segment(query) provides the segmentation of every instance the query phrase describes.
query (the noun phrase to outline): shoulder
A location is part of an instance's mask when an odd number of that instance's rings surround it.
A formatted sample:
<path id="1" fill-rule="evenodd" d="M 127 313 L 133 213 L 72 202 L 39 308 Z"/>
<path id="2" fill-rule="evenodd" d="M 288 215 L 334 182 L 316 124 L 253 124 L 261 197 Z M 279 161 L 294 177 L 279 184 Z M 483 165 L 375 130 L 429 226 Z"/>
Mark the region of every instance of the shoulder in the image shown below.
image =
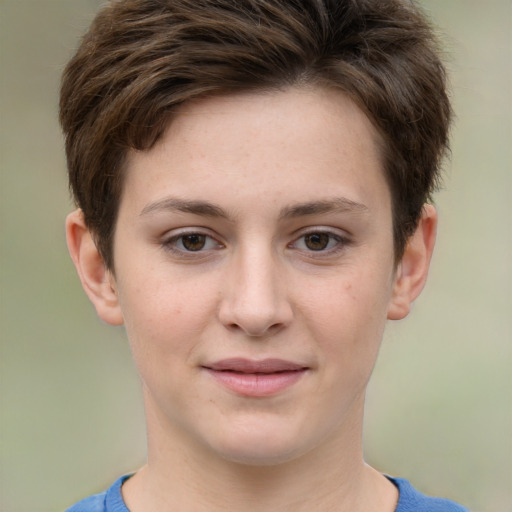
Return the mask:
<path id="1" fill-rule="evenodd" d="M 412 487 L 412 486 L 407 480 L 398 478 L 392 478 L 388 477 L 397 487 L 399 491 L 399 501 L 395 512 L 468 512 L 468 510 L 460 505 L 452 501 L 446 499 L 429 497 L 424 495 Z"/>
<path id="2" fill-rule="evenodd" d="M 82 500 L 65 511 L 67 512 L 129 512 L 124 503 L 121 492 L 121 487 L 123 483 L 130 475 L 121 477 L 107 490 L 101 493 L 86 498 Z"/>
<path id="3" fill-rule="evenodd" d="M 74 505 L 66 510 L 66 512 L 106 512 L 106 508 L 105 503 L 106 492 L 102 492 L 104 493 L 94 495 L 84 499 Z"/>

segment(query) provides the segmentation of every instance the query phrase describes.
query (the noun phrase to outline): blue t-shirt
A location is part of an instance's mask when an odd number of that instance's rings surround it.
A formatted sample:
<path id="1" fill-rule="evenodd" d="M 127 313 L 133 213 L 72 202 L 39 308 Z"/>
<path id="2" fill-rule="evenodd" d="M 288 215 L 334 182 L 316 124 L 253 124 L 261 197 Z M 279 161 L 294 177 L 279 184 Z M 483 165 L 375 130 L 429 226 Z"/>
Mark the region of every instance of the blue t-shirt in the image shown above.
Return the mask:
<path id="1" fill-rule="evenodd" d="M 468 512 L 468 510 L 452 501 L 440 498 L 436 498 L 428 497 L 416 491 L 407 480 L 403 479 L 387 477 L 393 482 L 399 491 L 399 500 L 395 512 Z M 65 512 L 129 512 L 123 500 L 121 492 L 121 487 L 124 481 L 132 475 L 127 475 L 120 478 L 105 492 L 87 498 L 79 502 Z"/>

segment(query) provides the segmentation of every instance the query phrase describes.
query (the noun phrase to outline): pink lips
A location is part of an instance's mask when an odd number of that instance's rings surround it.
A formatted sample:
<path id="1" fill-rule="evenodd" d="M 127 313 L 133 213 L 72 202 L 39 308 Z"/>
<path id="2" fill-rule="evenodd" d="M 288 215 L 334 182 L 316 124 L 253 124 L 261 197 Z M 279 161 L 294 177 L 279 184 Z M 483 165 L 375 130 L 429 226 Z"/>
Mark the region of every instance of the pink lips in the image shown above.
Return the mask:
<path id="1" fill-rule="evenodd" d="M 256 397 L 261 397 L 275 394 L 289 387 L 299 380 L 308 369 L 301 365 L 288 361 L 277 359 L 268 359 L 256 361 L 239 358 L 232 358 L 219 361 L 203 366 L 217 381 L 229 389 L 241 395 Z"/>

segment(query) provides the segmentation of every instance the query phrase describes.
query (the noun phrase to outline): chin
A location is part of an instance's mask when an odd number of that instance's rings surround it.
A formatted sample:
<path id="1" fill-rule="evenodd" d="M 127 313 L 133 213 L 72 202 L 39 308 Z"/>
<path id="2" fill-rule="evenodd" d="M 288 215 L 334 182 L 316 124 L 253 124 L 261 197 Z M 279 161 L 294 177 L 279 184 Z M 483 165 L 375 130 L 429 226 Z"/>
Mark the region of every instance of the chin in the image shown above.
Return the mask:
<path id="1" fill-rule="evenodd" d="M 252 424 L 232 425 L 227 429 L 223 430 L 221 437 L 216 439 L 210 439 L 210 448 L 224 460 L 249 466 L 273 466 L 283 464 L 296 459 L 309 451 L 316 443 L 309 441 L 299 434 L 298 429 L 290 425 L 276 425 L 274 421 L 266 424 L 256 422 Z"/>

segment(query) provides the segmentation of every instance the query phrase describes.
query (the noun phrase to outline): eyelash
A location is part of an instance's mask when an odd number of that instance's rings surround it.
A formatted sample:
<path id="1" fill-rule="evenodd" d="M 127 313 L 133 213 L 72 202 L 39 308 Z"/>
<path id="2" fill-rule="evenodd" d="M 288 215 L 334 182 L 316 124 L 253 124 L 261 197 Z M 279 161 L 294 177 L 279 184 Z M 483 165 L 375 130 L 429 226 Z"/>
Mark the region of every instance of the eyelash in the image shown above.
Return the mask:
<path id="1" fill-rule="evenodd" d="M 186 255 L 188 257 L 200 257 L 204 256 L 204 253 L 208 251 L 222 248 L 224 246 L 210 235 L 199 231 L 188 231 L 186 232 L 182 232 L 166 238 L 162 241 L 162 245 L 165 250 L 182 256 Z M 199 237 L 203 239 L 205 246 L 211 245 L 207 248 L 201 247 L 196 250 L 187 249 L 183 244 L 186 237 Z M 182 247 L 178 247 L 179 243 Z"/>
<path id="2" fill-rule="evenodd" d="M 306 253 L 311 257 L 319 257 L 336 254 L 344 249 L 351 244 L 351 240 L 347 237 L 327 230 L 319 229 L 314 229 L 303 233 L 293 241 L 286 246 L 291 249 L 296 249 Z M 212 250 L 222 249 L 225 246 L 209 234 L 199 231 L 189 231 L 176 234 L 166 238 L 161 242 L 162 246 L 166 251 L 174 253 L 181 256 L 190 257 L 203 257 Z M 306 238 L 315 236 L 327 237 L 327 247 L 318 249 L 304 248 L 297 248 L 298 243 L 302 241 L 306 245 Z M 203 247 L 200 247 L 196 250 L 187 249 L 184 245 L 184 241 L 188 237 L 200 237 L 204 243 Z"/>
<path id="3" fill-rule="evenodd" d="M 287 247 L 293 248 L 297 245 L 299 241 L 303 241 L 304 245 L 307 237 L 312 237 L 316 235 L 323 237 L 328 237 L 327 244 L 331 244 L 331 247 L 317 249 L 317 250 L 309 248 L 301 249 L 302 251 L 306 252 L 309 257 L 317 257 L 319 258 L 334 255 L 342 251 L 351 244 L 351 240 L 346 236 L 323 229 L 311 229 L 303 233 Z"/>

